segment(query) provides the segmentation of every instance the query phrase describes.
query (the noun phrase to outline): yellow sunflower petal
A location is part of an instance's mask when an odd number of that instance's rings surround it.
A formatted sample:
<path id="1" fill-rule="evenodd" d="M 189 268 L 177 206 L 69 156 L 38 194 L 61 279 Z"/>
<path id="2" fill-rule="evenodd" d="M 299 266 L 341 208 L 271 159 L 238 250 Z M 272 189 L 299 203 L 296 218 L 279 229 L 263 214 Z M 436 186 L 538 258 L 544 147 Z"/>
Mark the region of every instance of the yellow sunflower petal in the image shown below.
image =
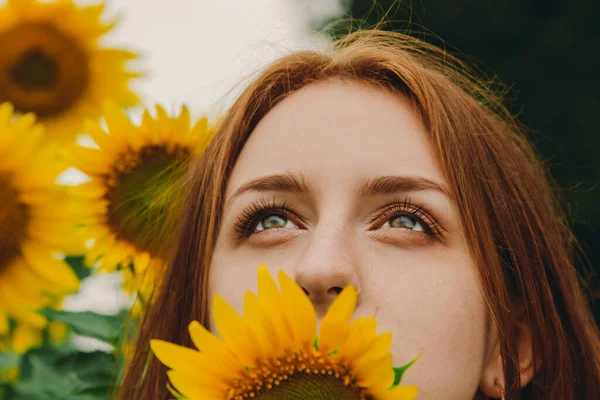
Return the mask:
<path id="1" fill-rule="evenodd" d="M 395 375 L 393 371 L 392 354 L 388 354 L 383 357 L 364 364 L 359 366 L 353 370 L 355 376 L 360 377 L 358 383 L 362 387 L 370 388 L 374 386 L 375 390 L 387 390 L 393 384 Z"/>
<path id="2" fill-rule="evenodd" d="M 286 318 L 283 310 L 281 306 L 281 297 L 276 284 L 268 269 L 262 264 L 258 269 L 258 296 L 262 305 L 269 315 L 276 329 L 279 341 L 283 346 L 287 347 L 294 342 L 294 330 L 290 327 L 289 322 Z"/>
<path id="3" fill-rule="evenodd" d="M 145 133 L 148 139 L 148 143 L 152 144 L 156 144 L 160 141 L 159 131 L 156 125 L 156 121 L 153 119 L 148 110 L 144 110 L 142 117 L 142 122 L 140 130 Z"/>
<path id="4" fill-rule="evenodd" d="M 0 129 L 2 129 L 6 128 L 10 121 L 12 117 L 13 111 L 14 109 L 11 103 L 6 102 L 0 104 Z"/>
<path id="5" fill-rule="evenodd" d="M 4 310 L 0 308 L 0 335 L 4 335 L 8 333 L 9 329 L 9 327 L 8 314 Z"/>
<path id="6" fill-rule="evenodd" d="M 115 146 L 113 141 L 114 139 L 105 132 L 99 124 L 94 120 L 85 120 L 83 127 L 84 133 L 88 134 L 92 139 L 101 149 L 108 150 L 113 150 Z"/>
<path id="7" fill-rule="evenodd" d="M 187 107 L 184 105 L 181 109 L 181 111 L 179 116 L 176 120 L 175 127 L 175 131 L 180 132 L 189 132 L 190 128 L 191 120 L 189 111 Z"/>
<path id="8" fill-rule="evenodd" d="M 242 371 L 243 366 L 234 356 L 229 349 L 225 346 L 223 342 L 216 337 L 197 321 L 192 321 L 189 326 L 189 331 L 192 341 L 201 353 L 209 354 L 220 360 L 224 368 L 229 371 Z"/>
<path id="9" fill-rule="evenodd" d="M 22 253 L 36 273 L 49 281 L 54 283 L 70 291 L 76 291 L 79 287 L 79 280 L 71 268 L 65 262 L 54 257 L 52 250 L 44 248 L 43 245 L 35 243 L 27 243 L 22 246 Z"/>
<path id="10" fill-rule="evenodd" d="M 182 371 L 178 371 L 172 370 L 167 373 L 170 381 L 177 390 L 188 400 L 193 400 L 214 399 L 225 398 L 225 385 L 219 385 L 218 381 L 211 384 L 202 384 L 199 378 L 199 374 L 193 374 Z"/>
<path id="11" fill-rule="evenodd" d="M 184 371 L 197 372 L 199 366 L 203 365 L 200 353 L 186 347 L 173 344 L 165 341 L 155 339 L 150 341 L 150 346 L 153 352 L 158 359 L 169 368 L 176 369 Z"/>
<path id="12" fill-rule="evenodd" d="M 397 386 L 383 393 L 382 400 L 413 400 L 418 395 L 418 391 L 417 386 L 411 385 L 407 385 L 405 386 Z"/>
<path id="13" fill-rule="evenodd" d="M 13 348 L 17 354 L 22 354 L 34 347 L 40 346 L 43 342 L 43 335 L 41 330 L 28 326 L 24 324 L 19 324 L 15 329 L 12 335 Z"/>
<path id="14" fill-rule="evenodd" d="M 107 102 L 104 107 L 104 117 L 107 125 L 110 132 L 118 132 L 122 134 L 122 135 L 127 133 L 134 129 L 133 125 L 123 110 L 123 109 L 113 102 Z M 121 136 L 115 134 L 113 137 L 117 138 Z"/>
<path id="15" fill-rule="evenodd" d="M 160 104 L 155 105 L 157 117 L 155 121 L 156 128 L 156 132 L 158 133 L 158 141 L 164 140 L 170 136 L 172 132 L 172 123 L 171 119 L 165 110 Z"/>
<path id="16" fill-rule="evenodd" d="M 265 357 L 268 355 L 279 355 L 282 349 L 282 347 L 274 326 L 268 315 L 263 308 L 258 297 L 254 293 L 247 291 L 244 298 L 244 318 L 248 323 L 250 329 L 257 339 L 262 353 L 260 357 Z"/>
<path id="17" fill-rule="evenodd" d="M 386 332 L 379 335 L 373 342 L 369 349 L 363 353 L 363 355 L 354 360 L 354 364 L 359 365 L 363 363 L 368 363 L 375 359 L 379 359 L 389 352 L 392 342 L 392 336 L 390 332 Z"/>
<path id="18" fill-rule="evenodd" d="M 342 291 L 338 297 L 333 302 L 329 308 L 321 323 L 319 339 L 319 350 L 325 354 L 335 350 L 345 337 L 348 325 L 356 306 L 358 292 L 351 286 L 347 286 Z"/>
<path id="19" fill-rule="evenodd" d="M 363 317 L 352 321 L 346 337 L 339 350 L 338 356 L 341 360 L 354 361 L 364 354 L 365 352 L 369 350 L 375 341 L 376 335 L 376 322 L 374 318 L 370 317 Z"/>
<path id="20" fill-rule="evenodd" d="M 28 308 L 23 304 L 18 304 L 13 300 L 19 298 L 18 294 L 8 285 L 0 280 L 0 304 L 3 304 L 8 314 L 17 321 L 23 323 L 30 325 L 35 328 L 42 329 L 47 325 L 47 319 L 41 315 L 36 313 L 35 311 Z"/>
<path id="21" fill-rule="evenodd" d="M 223 341 L 230 350 L 247 366 L 253 366 L 258 359 L 259 353 L 258 342 L 242 317 L 220 296 L 216 295 L 213 301 L 213 316 L 216 328 Z"/>
<path id="22" fill-rule="evenodd" d="M 286 304 L 285 315 L 290 325 L 294 327 L 294 335 L 298 344 L 306 351 L 312 346 L 316 335 L 317 317 L 313 306 L 309 299 L 298 284 L 289 277 L 283 271 L 279 271 L 278 277 L 281 289 L 283 304 Z"/>

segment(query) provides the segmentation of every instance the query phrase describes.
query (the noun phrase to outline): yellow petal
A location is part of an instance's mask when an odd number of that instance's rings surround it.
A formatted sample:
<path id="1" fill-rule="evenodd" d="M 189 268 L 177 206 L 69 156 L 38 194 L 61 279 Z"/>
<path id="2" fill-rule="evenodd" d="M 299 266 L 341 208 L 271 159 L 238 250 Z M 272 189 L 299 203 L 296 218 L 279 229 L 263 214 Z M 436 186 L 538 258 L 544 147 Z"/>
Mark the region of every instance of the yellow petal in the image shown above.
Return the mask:
<path id="1" fill-rule="evenodd" d="M 83 147 L 76 148 L 73 162 L 75 167 L 90 176 L 96 176 L 106 174 L 109 170 L 112 157 L 99 149 Z"/>
<path id="2" fill-rule="evenodd" d="M 134 258 L 133 262 L 136 274 L 141 274 L 145 272 L 150 264 L 151 262 L 151 258 L 150 254 L 146 252 L 141 252 L 143 253 L 138 253 Z"/>
<path id="3" fill-rule="evenodd" d="M 3 129 L 9 124 L 14 110 L 12 104 L 7 102 L 5 102 L 0 104 L 0 129 Z"/>
<path id="4" fill-rule="evenodd" d="M 41 276 L 67 290 L 72 291 L 76 291 L 79 287 L 80 282 L 73 270 L 65 262 L 54 257 L 52 250 L 46 248 L 40 244 L 30 242 L 22 245 L 22 251 L 23 255 L 28 262 L 30 267 Z"/>
<path id="5" fill-rule="evenodd" d="M 248 323 L 249 328 L 253 333 L 259 342 L 263 358 L 283 355 L 281 345 L 274 326 L 268 315 L 262 307 L 259 299 L 254 293 L 247 291 L 244 298 L 244 318 Z"/>
<path id="6" fill-rule="evenodd" d="M 307 352 L 312 345 L 316 335 L 317 317 L 313 306 L 311 302 L 300 286 L 282 271 L 279 271 L 278 276 L 281 289 L 283 304 L 287 305 L 285 312 L 286 318 L 295 330 L 294 335 L 298 344 Z"/>
<path id="7" fill-rule="evenodd" d="M 23 301 L 29 304 L 40 305 L 47 305 L 50 296 L 64 296 L 69 292 L 61 287 L 56 285 L 39 275 L 26 261 L 21 258 L 14 262 L 3 271 L 3 280 L 8 283 L 13 287 L 18 287 L 19 294 L 24 298 Z"/>
<path id="8" fill-rule="evenodd" d="M 0 280 L 0 304 L 3 304 L 6 309 L 6 311 L 11 317 L 20 322 L 30 325 L 35 328 L 43 329 L 47 324 L 47 319 L 31 310 L 26 308 L 23 304 L 17 304 L 14 300 L 19 298 L 10 287 Z"/>
<path id="9" fill-rule="evenodd" d="M 374 360 L 369 363 L 364 364 L 359 367 L 354 369 L 354 374 L 358 379 L 358 384 L 359 386 L 368 388 L 373 387 L 374 391 L 381 390 L 387 390 L 393 383 L 395 375 L 393 370 L 392 357 L 390 353 L 381 358 Z"/>
<path id="10" fill-rule="evenodd" d="M 294 329 L 290 326 L 289 322 L 286 318 L 283 310 L 281 297 L 276 284 L 268 269 L 262 264 L 258 269 L 258 296 L 263 307 L 269 315 L 275 327 L 279 341 L 283 347 L 290 347 L 294 342 Z"/>
<path id="11" fill-rule="evenodd" d="M 346 337 L 338 352 L 338 356 L 340 360 L 344 360 L 351 365 L 354 364 L 357 359 L 370 349 L 376 338 L 376 322 L 374 318 L 370 317 L 363 317 L 355 320 L 351 323 Z"/>
<path id="12" fill-rule="evenodd" d="M 167 372 L 170 381 L 177 391 L 178 391 L 188 400 L 225 399 L 225 394 L 226 386 L 217 381 L 202 384 L 202 373 L 198 372 L 195 374 L 188 373 L 181 371 L 176 371 L 172 370 Z"/>
<path id="13" fill-rule="evenodd" d="M 96 180 L 92 180 L 81 184 L 69 187 L 66 190 L 73 196 L 77 198 L 88 199 L 93 199 L 102 198 L 107 191 L 107 187 L 101 183 Z"/>
<path id="14" fill-rule="evenodd" d="M 165 110 L 160 104 L 156 104 L 155 108 L 156 108 L 157 117 L 155 121 L 156 126 L 158 131 L 158 138 L 159 140 L 167 138 L 171 135 L 172 127 L 172 123 L 171 119 Z"/>
<path id="15" fill-rule="evenodd" d="M 188 108 L 185 106 L 183 106 L 180 114 L 175 123 L 175 130 L 181 134 L 186 134 L 189 132 L 190 128 L 190 114 Z"/>
<path id="16" fill-rule="evenodd" d="M 325 354 L 335 350 L 341 343 L 345 337 L 348 328 L 348 324 L 356 307 L 357 297 L 357 291 L 351 285 L 344 288 L 340 294 L 333 302 L 329 308 L 321 323 L 319 339 L 319 351 Z"/>
<path id="17" fill-rule="evenodd" d="M 386 355 L 389 351 L 391 347 L 392 341 L 392 334 L 389 332 L 385 332 L 378 336 L 367 351 L 365 352 L 355 360 L 355 364 L 359 365 L 363 363 L 368 363 L 375 359 L 378 359 Z"/>
<path id="18" fill-rule="evenodd" d="M 113 102 L 107 102 L 104 106 L 104 116 L 109 132 L 115 137 L 122 137 L 128 132 L 135 129 L 133 125 L 123 110 L 123 109 Z"/>
<path id="19" fill-rule="evenodd" d="M 236 360 L 232 353 L 225 345 L 225 344 L 210 332 L 202 325 L 196 321 L 192 321 L 189 326 L 189 331 L 192 341 L 199 351 L 211 355 L 220 360 L 223 364 L 223 366 L 231 371 L 241 370 L 242 364 Z"/>
<path id="20" fill-rule="evenodd" d="M 4 310 L 0 309 L 0 335 L 4 335 L 8 333 L 9 329 L 9 325 L 8 316 L 6 312 Z"/>
<path id="21" fill-rule="evenodd" d="M 154 339 L 150 341 L 150 346 L 154 354 L 163 364 L 172 369 L 176 369 L 181 371 L 198 372 L 200 367 L 203 363 L 199 352 L 193 350 L 186 347 L 160 340 Z"/>
<path id="22" fill-rule="evenodd" d="M 154 120 L 146 108 L 142 115 L 142 123 L 140 128 L 140 132 L 142 132 L 146 134 L 148 138 L 149 143 L 153 144 L 157 144 L 159 141 L 159 134 L 158 129 Z"/>
<path id="23" fill-rule="evenodd" d="M 13 332 L 13 348 L 16 353 L 20 354 L 24 353 L 30 349 L 41 345 L 43 341 L 43 335 L 41 330 L 32 327 L 24 324 L 18 324 Z"/>
<path id="24" fill-rule="evenodd" d="M 407 385 L 405 386 L 397 386 L 391 389 L 384 393 L 383 392 L 382 400 L 413 400 L 418 395 L 418 391 L 417 386 L 411 385 Z"/>
<path id="25" fill-rule="evenodd" d="M 83 133 L 87 133 L 100 148 L 106 151 L 111 151 L 115 149 L 114 138 L 108 135 L 96 121 L 92 120 L 85 120 L 83 127 Z"/>
<path id="26" fill-rule="evenodd" d="M 247 366 L 251 367 L 256 364 L 260 351 L 258 347 L 258 342 L 248 327 L 245 321 L 220 295 L 215 295 L 213 302 L 213 316 L 217 330 L 226 346 Z"/>

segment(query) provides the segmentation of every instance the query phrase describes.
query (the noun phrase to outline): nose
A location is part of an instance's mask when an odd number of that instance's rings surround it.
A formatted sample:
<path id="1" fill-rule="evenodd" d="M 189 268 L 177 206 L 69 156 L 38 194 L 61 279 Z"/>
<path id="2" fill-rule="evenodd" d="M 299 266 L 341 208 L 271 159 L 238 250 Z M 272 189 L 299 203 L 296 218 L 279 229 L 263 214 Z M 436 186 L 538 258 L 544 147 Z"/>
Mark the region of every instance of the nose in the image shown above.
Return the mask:
<path id="1" fill-rule="evenodd" d="M 360 292 L 358 269 L 360 262 L 360 256 L 349 238 L 345 238 L 341 235 L 333 233 L 320 235 L 316 233 L 309 243 L 294 272 L 296 282 L 300 285 L 313 304 L 319 318 L 325 314 L 330 305 L 341 292 L 345 286 L 352 285 Z"/>

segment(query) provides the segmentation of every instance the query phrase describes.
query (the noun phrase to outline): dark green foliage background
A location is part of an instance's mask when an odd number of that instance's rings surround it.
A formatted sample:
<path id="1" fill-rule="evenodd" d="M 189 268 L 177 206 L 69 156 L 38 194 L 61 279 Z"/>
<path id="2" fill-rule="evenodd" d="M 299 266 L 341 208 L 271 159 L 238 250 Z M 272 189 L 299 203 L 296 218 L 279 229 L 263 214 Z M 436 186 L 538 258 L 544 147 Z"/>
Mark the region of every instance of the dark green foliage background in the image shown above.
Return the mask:
<path id="1" fill-rule="evenodd" d="M 538 151 L 548 163 L 552 174 L 559 184 L 571 224 L 589 262 L 596 271 L 596 278 L 600 273 L 600 162 L 597 154 L 600 149 L 600 69 L 598 64 L 600 48 L 600 0 L 404 0 L 355 0 L 348 3 L 348 15 L 355 20 L 354 25 L 374 26 L 383 20 L 392 21 L 383 28 L 404 32 L 441 46 L 491 76 L 495 75 L 511 89 L 506 104 L 531 131 L 529 135 Z M 597 298 L 594 305 L 595 316 L 600 320 L 600 302 Z"/>

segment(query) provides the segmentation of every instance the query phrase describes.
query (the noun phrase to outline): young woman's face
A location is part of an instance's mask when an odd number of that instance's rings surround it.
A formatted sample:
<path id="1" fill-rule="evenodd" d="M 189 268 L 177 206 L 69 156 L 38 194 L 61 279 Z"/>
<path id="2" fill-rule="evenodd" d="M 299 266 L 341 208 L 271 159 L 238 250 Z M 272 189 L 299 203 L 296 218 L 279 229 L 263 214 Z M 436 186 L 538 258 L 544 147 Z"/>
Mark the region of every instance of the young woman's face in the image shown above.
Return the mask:
<path id="1" fill-rule="evenodd" d="M 426 138 L 425 129 L 406 100 L 381 90 L 360 85 L 331 81 L 305 87 L 280 103 L 262 119 L 243 148 L 227 186 L 222 223 L 210 271 L 209 298 L 218 293 L 242 313 L 244 292 L 248 289 L 256 291 L 256 268 L 263 263 L 274 273 L 282 269 L 306 290 L 321 318 L 341 288 L 352 283 L 360 292 L 355 317 L 376 315 L 380 332 L 391 331 L 394 336 L 392 350 L 395 365 L 401 365 L 422 354 L 421 359 L 405 374 L 404 383 L 418 385 L 423 398 L 472 400 L 482 378 L 482 372 L 493 357 L 491 349 L 494 338 L 488 337 L 486 312 L 475 269 L 460 227 L 459 216 L 446 182 Z"/>

